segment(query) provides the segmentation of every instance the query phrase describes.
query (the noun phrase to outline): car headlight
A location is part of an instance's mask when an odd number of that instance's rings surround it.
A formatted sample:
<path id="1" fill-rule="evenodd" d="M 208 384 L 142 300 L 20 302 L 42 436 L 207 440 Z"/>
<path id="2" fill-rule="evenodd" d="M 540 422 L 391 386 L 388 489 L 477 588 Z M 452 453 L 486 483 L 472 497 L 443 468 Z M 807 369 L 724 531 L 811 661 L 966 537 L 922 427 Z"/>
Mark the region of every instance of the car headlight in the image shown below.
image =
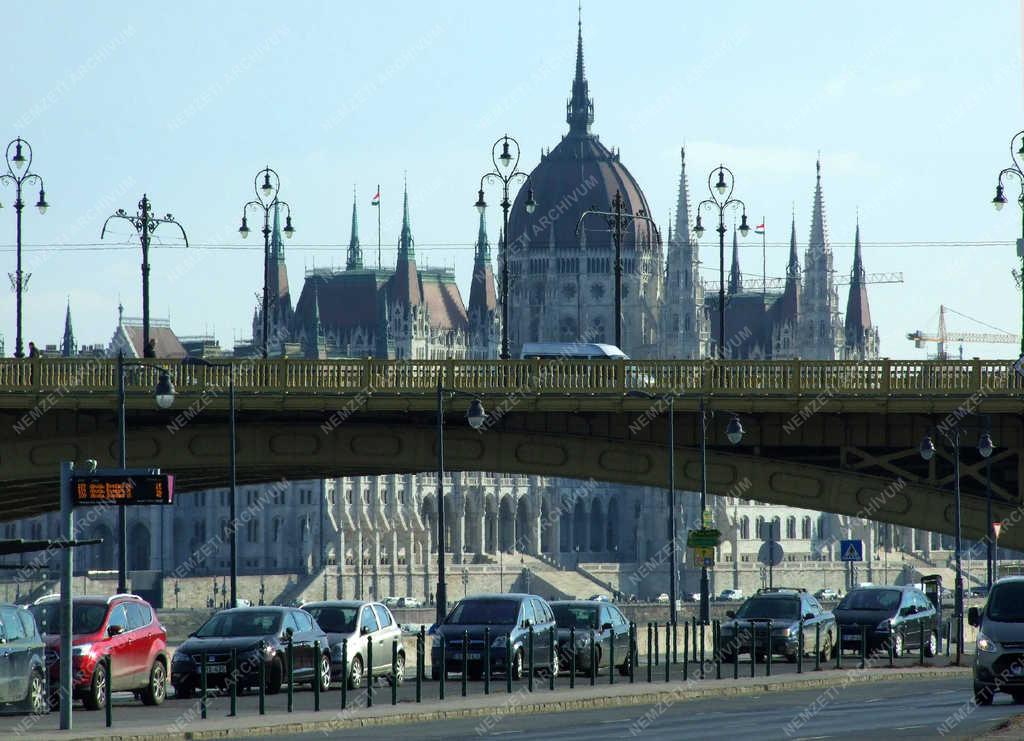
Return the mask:
<path id="1" fill-rule="evenodd" d="M 996 652 L 999 648 L 997 644 L 986 636 L 981 631 L 977 635 L 976 646 L 978 651 L 985 652 Z"/>
<path id="2" fill-rule="evenodd" d="M 794 629 L 790 627 L 784 627 L 775 629 L 775 634 L 786 639 L 795 633 Z"/>
<path id="3" fill-rule="evenodd" d="M 83 656 L 92 654 L 92 644 L 88 643 L 80 644 L 72 647 L 72 656 Z"/>
<path id="4" fill-rule="evenodd" d="M 506 646 L 506 635 L 500 635 L 495 637 L 492 643 L 492 648 L 502 648 Z"/>
<path id="5" fill-rule="evenodd" d="M 176 652 L 173 656 L 172 663 L 176 663 L 181 664 L 191 663 L 193 660 L 192 656 L 186 653 L 180 652 Z"/>
<path id="6" fill-rule="evenodd" d="M 891 618 L 887 618 L 879 623 L 876 629 L 881 632 L 889 632 L 892 628 L 892 622 Z"/>

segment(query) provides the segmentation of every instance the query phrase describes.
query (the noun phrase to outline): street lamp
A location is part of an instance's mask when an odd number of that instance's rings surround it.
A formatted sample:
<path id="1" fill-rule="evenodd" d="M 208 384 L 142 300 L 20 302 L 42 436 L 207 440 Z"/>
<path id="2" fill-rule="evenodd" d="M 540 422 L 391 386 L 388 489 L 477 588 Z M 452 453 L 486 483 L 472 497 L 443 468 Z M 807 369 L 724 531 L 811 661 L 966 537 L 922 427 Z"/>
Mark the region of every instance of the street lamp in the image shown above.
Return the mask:
<path id="1" fill-rule="evenodd" d="M 720 271 L 718 312 L 719 322 L 718 357 L 724 359 L 725 355 L 725 239 L 726 230 L 725 221 L 725 210 L 739 207 L 743 213 L 739 232 L 745 238 L 749 232 L 745 205 L 740 199 L 732 197 L 735 182 L 733 172 L 722 164 L 709 173 L 708 184 L 712 198 L 701 201 L 697 207 L 697 217 L 693 232 L 699 240 L 705 231 L 701 218 L 701 210 L 707 206 L 713 213 L 716 209 L 719 217 L 717 229 L 720 245 Z M 712 180 L 717 174 L 717 181 L 712 187 Z"/>
<path id="2" fill-rule="evenodd" d="M 991 457 L 995 447 L 990 434 L 987 430 L 979 438 L 977 448 L 979 453 L 985 461 L 986 475 L 986 494 L 987 540 L 987 589 L 991 590 L 994 574 L 996 539 L 995 527 L 993 519 L 992 506 L 991 473 Z"/>
<path id="3" fill-rule="evenodd" d="M 520 150 L 518 142 L 512 137 L 505 135 L 497 140 L 492 147 L 492 160 L 495 168 L 481 177 L 477 200 L 474 206 L 481 215 L 485 213 L 487 206 L 484 196 L 484 182 L 500 182 L 502 186 L 503 231 L 500 252 L 502 318 L 501 359 L 509 359 L 508 311 L 509 303 L 508 248 L 508 221 L 511 202 L 509 195 L 510 184 L 519 179 L 528 184 L 530 175 L 518 169 Z M 533 213 L 536 207 L 533 190 L 529 186 L 525 207 L 527 213 Z M 501 144 L 501 155 L 496 154 Z M 514 145 L 514 154 L 510 150 Z"/>
<path id="4" fill-rule="evenodd" d="M 282 206 L 286 209 L 286 222 L 283 232 L 286 238 L 292 238 L 296 229 L 292 226 L 289 204 L 279 199 L 280 180 L 278 174 L 268 166 L 258 172 L 254 180 L 254 188 L 257 198 L 246 203 L 243 207 L 243 214 L 239 232 L 243 239 L 247 238 L 250 232 L 247 222 L 247 213 L 250 207 L 261 210 L 264 216 L 262 231 L 264 238 L 264 277 L 262 297 L 262 356 L 265 360 L 268 356 L 269 330 L 269 320 L 270 244 L 271 229 L 270 222 L 270 214 L 275 207 Z"/>
<path id="5" fill-rule="evenodd" d="M 138 204 L 138 213 L 133 216 L 127 214 L 124 209 L 119 209 L 106 220 L 101 231 L 101 241 L 104 237 L 107 225 L 112 219 L 122 219 L 130 223 L 139 235 L 143 253 L 142 272 L 143 304 L 143 356 L 148 358 L 157 357 L 150 340 L 149 277 L 150 267 L 148 258 L 152 232 L 161 224 L 172 224 L 178 227 L 188 248 L 187 236 L 182 225 L 168 212 L 163 218 L 153 217 L 152 212 L 152 205 L 145 193 Z"/>
<path id="6" fill-rule="evenodd" d="M 23 293 L 31 276 L 22 271 L 22 212 L 25 204 L 22 198 L 22 187 L 25 182 L 38 181 L 39 194 L 36 206 L 40 214 L 44 214 L 49 206 L 45 197 L 44 183 L 41 177 L 31 171 L 32 149 L 28 142 L 19 137 L 9 143 L 6 150 L 6 160 L 8 172 L 0 175 L 0 184 L 14 183 L 16 192 L 14 205 L 16 213 L 16 272 L 9 276 L 16 294 L 16 326 L 15 357 L 24 358 L 22 328 L 23 304 Z M 16 149 L 12 158 L 11 151 L 12 146 Z"/>
<path id="7" fill-rule="evenodd" d="M 205 358 L 189 356 L 183 360 L 183 364 L 201 366 L 209 368 L 228 368 L 229 410 L 229 458 L 230 480 L 229 507 L 229 564 L 230 586 L 230 607 L 236 607 L 238 603 L 237 581 L 238 573 L 237 540 L 237 500 L 236 487 L 237 483 L 236 470 L 236 409 L 235 398 L 234 365 L 229 362 L 213 362 Z"/>
<path id="8" fill-rule="evenodd" d="M 1021 237 L 1017 242 L 1017 253 L 1024 271 L 1024 164 L 1024 131 L 1020 131 L 1011 138 L 1009 146 L 1012 164 L 999 172 L 995 194 L 992 203 L 996 210 L 1000 211 L 1007 202 L 1004 192 L 1003 176 L 1011 176 L 1017 179 L 1021 188 L 1017 201 L 1021 211 Z M 1021 343 L 1021 351 L 1024 355 L 1024 332 L 1022 332 Z M 1022 284 L 1022 307 L 1024 307 L 1024 284 Z M 1024 326 L 1024 314 L 1022 314 L 1022 326 Z M 1014 146 L 1019 140 L 1019 146 Z"/>
<path id="9" fill-rule="evenodd" d="M 445 617 L 447 601 L 445 569 L 445 544 L 446 540 L 444 506 L 444 396 L 447 392 L 453 396 L 465 396 L 473 399 L 467 411 L 467 421 L 471 428 L 479 431 L 483 426 L 486 416 L 483 406 L 478 397 L 465 392 L 444 388 L 442 375 L 438 373 L 436 392 L 437 412 L 436 416 L 437 436 L 437 486 L 438 496 L 437 539 L 437 559 L 438 581 L 436 591 L 436 624 L 440 625 Z"/>
<path id="10" fill-rule="evenodd" d="M 613 269 L 614 273 L 615 329 L 615 343 L 617 348 L 622 349 L 622 309 L 621 305 L 622 289 L 622 270 L 621 247 L 623 231 L 628 221 L 643 220 L 653 224 L 653 220 L 642 210 L 634 214 L 623 209 L 625 205 L 620 191 L 617 189 L 609 211 L 587 210 L 579 218 L 576 229 L 577 236 L 583 221 L 588 215 L 598 215 L 605 218 L 609 227 L 612 231 L 615 253 Z"/>
<path id="11" fill-rule="evenodd" d="M 159 371 L 159 376 L 153 392 L 156 404 L 161 409 L 168 409 L 173 405 L 175 393 L 169 370 L 154 363 L 136 360 L 125 360 L 123 352 L 119 352 L 117 359 L 117 398 L 119 453 L 119 467 L 123 470 L 127 468 L 126 457 L 126 407 L 125 374 L 127 368 L 151 368 Z M 120 553 L 118 557 L 118 593 L 127 593 L 127 522 L 125 506 L 122 502 L 118 507 Z"/>
<path id="12" fill-rule="evenodd" d="M 700 400 L 698 414 L 700 425 L 701 493 L 700 491 L 701 527 L 703 527 L 707 504 L 707 439 L 709 426 L 714 414 L 714 410 L 707 410 L 703 396 Z M 707 566 L 702 562 L 701 569 L 700 594 L 700 619 L 705 624 L 709 622 L 709 605 L 710 601 L 708 571 Z M 740 443 L 744 434 L 744 430 L 738 416 L 733 413 L 726 428 L 726 436 L 731 444 L 736 445 Z"/>

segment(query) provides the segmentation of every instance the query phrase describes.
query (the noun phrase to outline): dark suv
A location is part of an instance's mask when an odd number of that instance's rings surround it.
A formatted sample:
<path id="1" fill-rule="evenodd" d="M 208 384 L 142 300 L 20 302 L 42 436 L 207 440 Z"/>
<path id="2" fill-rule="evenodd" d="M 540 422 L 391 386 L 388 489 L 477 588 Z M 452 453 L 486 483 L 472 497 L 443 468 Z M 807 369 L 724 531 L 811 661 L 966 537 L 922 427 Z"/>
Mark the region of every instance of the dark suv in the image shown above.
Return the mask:
<path id="1" fill-rule="evenodd" d="M 460 601 L 451 611 L 441 625 L 432 627 L 431 631 L 434 636 L 431 658 L 431 674 L 434 679 L 440 679 L 442 669 L 440 639 L 445 641 L 445 672 L 463 672 L 464 651 L 469 654 L 465 658 L 470 677 L 479 678 L 484 674 L 485 644 L 485 631 L 489 631 L 491 672 L 511 672 L 512 679 L 521 680 L 528 666 L 529 634 L 533 629 L 533 666 L 558 673 L 558 657 L 552 661 L 551 630 L 556 627 L 553 613 L 546 601 L 537 595 L 508 593 L 471 596 Z M 463 644 L 468 631 L 468 645 Z"/>
<path id="2" fill-rule="evenodd" d="M 731 619 L 721 625 L 722 661 L 731 662 L 740 653 L 756 652 L 755 659 L 761 660 L 767 657 L 769 646 L 769 625 L 771 633 L 771 653 L 784 656 L 795 663 L 799 651 L 801 627 L 803 631 L 803 650 L 805 655 L 813 655 L 816 645 L 822 660 L 827 660 L 836 644 L 836 625 L 832 613 L 823 610 L 817 599 L 802 589 L 773 588 L 760 590 L 745 601 L 737 611 L 728 610 L 726 614 Z"/>
<path id="3" fill-rule="evenodd" d="M 82 699 L 87 709 L 94 710 L 102 708 L 106 700 L 106 685 L 109 680 L 112 692 L 131 691 L 147 705 L 158 705 L 165 700 L 169 663 L 166 646 L 166 633 L 153 608 L 139 596 L 131 594 L 116 594 L 110 597 L 96 596 L 75 597 L 73 601 L 72 622 L 73 697 Z M 60 632 L 61 625 L 59 596 L 49 595 L 38 600 L 29 608 L 45 640 L 50 668 L 51 703 L 58 703 Z M 112 676 L 108 678 L 105 664 L 101 659 L 110 655 Z"/>
<path id="4" fill-rule="evenodd" d="M 867 651 L 886 650 L 891 642 L 894 657 L 902 656 L 907 648 L 920 648 L 923 637 L 925 656 L 935 656 L 938 649 L 938 618 L 934 607 L 923 591 L 911 586 L 872 586 L 853 589 L 833 608 L 841 637 L 841 647 L 860 650 L 865 628 L 867 636 Z"/>
<path id="5" fill-rule="evenodd" d="M 44 646 L 32 615 L 25 610 L 11 605 L 0 604 L 0 704 L 17 703 L 21 709 L 34 714 L 41 714 L 47 710 L 47 699 L 45 693 L 44 664 Z"/>

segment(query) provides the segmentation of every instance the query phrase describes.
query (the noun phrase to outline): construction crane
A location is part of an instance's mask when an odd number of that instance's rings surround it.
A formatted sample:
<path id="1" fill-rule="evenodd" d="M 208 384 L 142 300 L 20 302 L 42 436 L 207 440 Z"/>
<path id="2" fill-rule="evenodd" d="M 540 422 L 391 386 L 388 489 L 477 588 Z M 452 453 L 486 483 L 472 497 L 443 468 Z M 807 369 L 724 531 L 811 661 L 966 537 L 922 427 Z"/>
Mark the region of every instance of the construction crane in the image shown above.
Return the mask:
<path id="1" fill-rule="evenodd" d="M 915 342 L 915 347 L 922 348 L 931 342 L 937 343 L 937 359 L 944 360 L 950 359 L 945 346 L 950 342 L 992 344 L 1019 344 L 1020 338 L 1019 334 L 1010 333 L 972 318 L 944 305 L 940 305 L 938 329 L 937 334 L 929 334 L 919 330 L 907 334 L 907 338 Z M 947 311 L 997 331 L 992 333 L 951 331 L 947 330 L 945 316 Z M 960 350 L 960 359 L 964 358 L 962 344 Z"/>
<path id="2" fill-rule="evenodd" d="M 744 275 L 743 286 L 745 292 L 755 292 L 765 290 L 775 292 L 780 292 L 784 289 L 786 279 L 782 277 L 774 277 L 770 276 L 766 278 L 749 276 Z M 884 272 L 882 273 L 868 273 L 865 277 L 865 284 L 881 284 L 904 283 L 903 272 Z M 834 278 L 834 286 L 850 285 L 851 281 L 851 276 L 844 276 Z M 719 282 L 714 280 L 704 281 L 704 289 L 709 292 L 718 290 Z"/>

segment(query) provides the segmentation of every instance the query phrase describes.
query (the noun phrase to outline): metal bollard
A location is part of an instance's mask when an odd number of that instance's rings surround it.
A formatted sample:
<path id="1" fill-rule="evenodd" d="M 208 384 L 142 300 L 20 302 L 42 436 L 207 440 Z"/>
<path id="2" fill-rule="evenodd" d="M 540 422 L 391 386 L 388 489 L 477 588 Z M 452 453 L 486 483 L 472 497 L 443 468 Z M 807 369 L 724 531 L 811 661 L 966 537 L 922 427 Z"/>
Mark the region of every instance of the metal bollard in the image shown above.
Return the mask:
<path id="1" fill-rule="evenodd" d="M 461 683 L 461 697 L 467 697 L 468 666 L 469 646 L 469 639 L 468 630 L 464 630 L 462 646 L 462 660 Z"/>
<path id="2" fill-rule="evenodd" d="M 842 653 L 843 649 L 842 638 L 842 633 L 840 630 L 838 638 L 838 643 L 836 651 L 836 665 L 835 667 L 837 670 L 842 668 Z"/>
<path id="3" fill-rule="evenodd" d="M 751 640 L 750 655 L 750 668 L 751 666 L 750 674 L 751 678 L 756 677 L 756 625 L 752 620 L 750 623 L 750 636 Z"/>
<path id="4" fill-rule="evenodd" d="M 265 711 L 266 677 L 265 678 L 266 670 L 265 662 L 261 659 L 258 664 L 258 706 L 260 715 L 264 715 Z"/>
<path id="5" fill-rule="evenodd" d="M 615 642 L 615 636 L 614 629 L 610 630 L 609 647 L 609 684 L 614 684 L 615 660 L 614 646 Z"/>
<path id="6" fill-rule="evenodd" d="M 677 665 L 678 661 L 677 628 L 677 623 L 672 621 L 671 626 L 672 652 L 672 663 Z"/>
<path id="7" fill-rule="evenodd" d="M 820 660 L 821 656 L 820 642 L 821 632 L 821 624 L 817 623 L 815 627 L 815 662 L 814 671 L 821 671 L 821 664 Z"/>
<path id="8" fill-rule="evenodd" d="M 231 648 L 230 661 L 231 672 L 229 680 L 230 690 L 230 704 L 229 717 L 235 717 L 237 714 L 237 684 L 239 677 L 238 666 L 237 649 Z"/>
<path id="9" fill-rule="evenodd" d="M 702 620 L 700 623 L 700 656 L 699 675 L 702 680 L 705 678 L 705 624 Z"/>
<path id="10" fill-rule="evenodd" d="M 108 728 L 112 727 L 112 685 L 113 681 L 112 664 L 112 657 L 109 653 L 104 656 L 104 661 L 106 673 L 106 683 L 104 689 L 105 726 Z M 205 694 L 204 692 L 203 707 L 203 716 L 205 719 Z M 204 677 L 205 675 L 205 661 L 204 663 Z"/>
<path id="11" fill-rule="evenodd" d="M 637 656 L 636 633 L 636 625 L 632 621 L 629 626 L 629 649 L 630 653 L 629 658 L 629 681 L 631 684 L 635 683 L 635 669 Z"/>
<path id="12" fill-rule="evenodd" d="M 945 653 L 947 659 L 950 655 L 951 631 L 952 624 L 952 620 L 946 620 Z"/>
<path id="13" fill-rule="evenodd" d="M 443 701 L 445 698 L 445 690 L 447 670 L 446 639 L 442 633 L 439 643 L 440 666 L 439 675 L 439 699 Z"/>
<path id="14" fill-rule="evenodd" d="M 314 664 L 315 680 L 313 685 L 314 695 L 314 712 L 320 712 L 321 690 L 321 667 L 322 657 L 320 649 L 320 644 L 319 640 L 315 640 L 313 645 L 314 649 Z"/>
<path id="15" fill-rule="evenodd" d="M 697 617 L 692 615 L 691 620 L 692 653 L 693 660 L 696 661 L 699 654 L 697 644 L 698 635 L 697 626 Z"/>
<path id="16" fill-rule="evenodd" d="M 689 648 L 690 644 L 689 629 L 689 623 L 684 621 L 683 646 L 683 677 L 684 681 L 688 680 L 689 672 Z"/>
<path id="17" fill-rule="evenodd" d="M 797 643 L 797 673 L 800 674 L 803 672 L 804 638 L 804 625 L 803 620 L 799 620 L 799 631 Z"/>
<path id="18" fill-rule="evenodd" d="M 653 662 L 652 655 L 652 624 L 649 622 L 647 626 L 647 679 L 648 683 L 653 682 L 652 673 Z"/>
<path id="19" fill-rule="evenodd" d="M 733 645 L 732 655 L 733 657 L 733 679 L 738 679 L 739 669 L 739 627 L 734 622 Z"/>
<path id="20" fill-rule="evenodd" d="M 671 653 L 671 648 L 669 636 L 670 634 L 670 622 L 666 622 L 665 661 L 664 659 L 665 682 L 670 682 L 670 673 L 671 667 L 670 663 Z"/>
<path id="21" fill-rule="evenodd" d="M 484 694 L 489 696 L 490 692 L 491 668 L 490 645 L 491 641 L 490 636 L 490 631 L 489 627 L 484 627 L 484 650 L 483 654 L 484 660 Z"/>
<path id="22" fill-rule="evenodd" d="M 374 642 L 367 638 L 367 707 L 374 707 Z M 292 696 L 288 695 L 290 708 Z"/>
<path id="23" fill-rule="evenodd" d="M 887 646 L 887 650 L 889 667 L 892 668 L 894 667 L 894 654 L 893 637 L 893 633 L 890 633 L 890 635 L 886 642 Z"/>
<path id="24" fill-rule="evenodd" d="M 720 621 L 716 619 L 712 624 L 713 657 L 715 662 L 716 672 L 716 679 L 722 679 L 721 654 L 721 628 Z"/>
<path id="25" fill-rule="evenodd" d="M 559 660 L 557 646 L 557 637 L 555 628 L 552 625 L 549 629 L 549 685 L 549 689 L 553 691 L 555 688 L 555 682 L 556 672 L 559 667 Z"/>
<path id="26" fill-rule="evenodd" d="M 342 673 L 341 696 L 341 709 L 344 710 L 347 708 L 347 695 L 349 680 L 347 639 L 342 639 L 342 645 L 341 665 Z M 261 695 L 261 703 L 262 701 L 262 693 Z"/>
<path id="27" fill-rule="evenodd" d="M 860 668 L 863 669 L 866 667 L 867 646 L 867 627 L 862 625 L 861 634 Z"/>
<path id="28" fill-rule="evenodd" d="M 419 704 L 422 700 L 422 684 L 425 661 L 425 627 L 421 625 L 420 633 L 417 635 L 416 652 L 416 657 L 417 661 L 416 666 L 416 697 L 415 701 Z"/>
<path id="29" fill-rule="evenodd" d="M 590 685 L 594 686 L 596 682 L 597 665 L 598 661 L 596 647 L 595 632 L 591 628 L 589 633 L 590 639 Z"/>
<path id="30" fill-rule="evenodd" d="M 391 704 L 396 706 L 398 702 L 398 640 L 394 638 L 392 645 L 392 659 Z M 316 709 L 320 709 L 318 701 Z"/>
<path id="31" fill-rule="evenodd" d="M 769 619 L 767 623 L 768 629 L 767 645 L 766 668 L 766 676 L 771 676 L 774 646 L 773 635 L 773 621 Z"/>
<path id="32" fill-rule="evenodd" d="M 200 669 L 201 675 L 201 696 L 200 701 L 201 719 L 207 719 L 207 694 L 208 688 L 207 665 L 208 658 L 205 650 L 201 655 L 201 665 Z M 110 683 L 110 677 L 108 671 L 108 687 Z"/>
<path id="33" fill-rule="evenodd" d="M 570 627 L 569 640 L 569 660 L 570 666 L 569 673 L 570 689 L 575 688 L 576 662 L 576 653 L 575 630 L 574 626 Z"/>
<path id="34" fill-rule="evenodd" d="M 534 660 L 535 651 L 534 644 L 534 629 L 532 623 L 528 628 L 528 664 L 528 691 L 533 693 L 534 685 L 534 669 L 535 671 Z"/>
<path id="35" fill-rule="evenodd" d="M 923 621 L 919 621 L 919 664 L 924 667 L 925 661 L 925 653 L 924 630 L 924 625 Z"/>
<path id="36" fill-rule="evenodd" d="M 287 712 L 293 712 L 294 690 L 294 645 L 293 638 L 290 634 L 287 639 L 286 650 L 288 669 L 288 674 L 287 679 L 288 683 L 287 704 Z"/>
<path id="37" fill-rule="evenodd" d="M 514 655 L 513 646 L 510 633 L 505 633 L 505 647 L 506 659 L 505 663 L 506 671 L 506 689 L 508 694 L 511 694 L 512 690 L 512 663 L 514 659 Z"/>
<path id="38" fill-rule="evenodd" d="M 656 666 L 660 664 L 660 649 L 659 630 L 659 626 L 657 622 L 654 622 L 654 631 L 653 635 L 654 641 L 654 662 Z"/>

